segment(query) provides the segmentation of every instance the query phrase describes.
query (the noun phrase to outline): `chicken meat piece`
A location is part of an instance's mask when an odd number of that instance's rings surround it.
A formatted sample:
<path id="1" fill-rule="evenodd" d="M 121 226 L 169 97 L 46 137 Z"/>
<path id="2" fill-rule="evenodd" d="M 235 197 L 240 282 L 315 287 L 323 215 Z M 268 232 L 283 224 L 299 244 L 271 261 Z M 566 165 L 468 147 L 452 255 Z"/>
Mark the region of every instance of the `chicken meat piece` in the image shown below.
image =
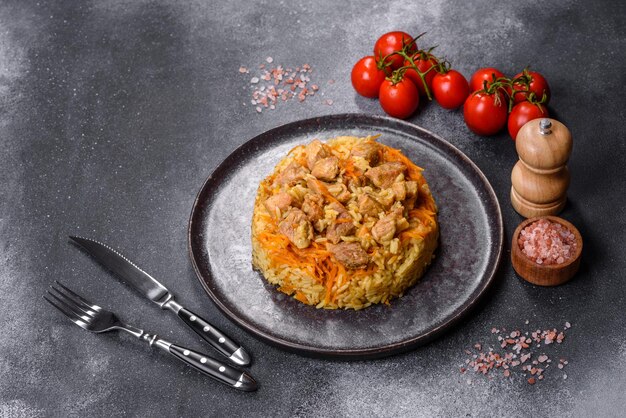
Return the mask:
<path id="1" fill-rule="evenodd" d="M 400 202 L 404 201 L 404 200 L 416 197 L 418 190 L 418 186 L 416 181 L 400 181 L 392 184 L 391 188 L 397 201 Z"/>
<path id="2" fill-rule="evenodd" d="M 319 140 L 315 139 L 305 147 L 305 151 L 307 158 L 307 165 L 310 170 L 313 170 L 314 164 L 319 160 L 330 156 L 331 154 L 330 150 L 327 145 L 326 145 Z"/>
<path id="3" fill-rule="evenodd" d="M 417 195 L 418 187 L 416 181 L 404 181 L 398 182 L 392 184 L 391 188 L 395 195 L 395 199 L 400 202 L 408 198 L 412 198 Z"/>
<path id="4" fill-rule="evenodd" d="M 283 212 L 287 210 L 292 203 L 292 198 L 288 193 L 284 192 L 280 192 L 268 198 L 264 203 L 265 206 L 270 215 L 277 219 L 281 218 Z"/>
<path id="5" fill-rule="evenodd" d="M 394 237 L 396 230 L 396 215 L 392 213 L 388 215 L 377 221 L 371 231 L 372 235 L 377 242 L 381 244 L 385 242 L 389 242 Z"/>
<path id="6" fill-rule="evenodd" d="M 352 218 L 344 206 L 336 202 L 332 202 L 327 207 L 338 212 L 336 220 L 331 223 L 326 232 L 326 238 L 335 245 L 340 242 L 342 236 L 348 236 L 354 233 L 356 229 L 352 221 Z"/>
<path id="7" fill-rule="evenodd" d="M 310 175 L 306 177 L 306 183 L 309 190 L 310 190 L 314 193 L 320 195 L 324 195 L 329 185 L 317 179 Z"/>
<path id="8" fill-rule="evenodd" d="M 324 217 L 324 212 L 323 208 L 324 202 L 324 198 L 319 194 L 311 193 L 307 193 L 304 197 L 302 205 L 302 211 L 306 214 L 308 219 L 313 223 L 317 222 Z"/>
<path id="9" fill-rule="evenodd" d="M 397 232 L 403 231 L 409 227 L 409 223 L 404 216 L 405 208 L 401 203 L 395 203 L 388 214 L 376 222 L 371 231 L 372 235 L 376 241 L 382 244 L 391 241 Z"/>
<path id="10" fill-rule="evenodd" d="M 395 203 L 393 207 L 391 208 L 390 213 L 386 216 L 392 217 L 397 221 L 404 217 L 404 213 L 405 209 L 403 205 L 399 203 Z"/>
<path id="11" fill-rule="evenodd" d="M 402 201 L 406 199 L 407 191 L 405 182 L 403 181 L 404 182 L 400 182 L 394 183 L 392 184 L 391 188 L 394 194 L 397 201 Z"/>
<path id="12" fill-rule="evenodd" d="M 350 153 L 350 156 L 357 157 L 361 157 L 369 162 L 370 166 L 373 166 L 377 164 L 379 160 L 379 150 L 381 149 L 379 144 L 373 141 L 364 141 L 354 145 Z"/>
<path id="13" fill-rule="evenodd" d="M 398 162 L 387 162 L 375 167 L 368 169 L 365 175 L 375 186 L 382 188 L 390 188 L 398 176 L 406 170 L 405 164 Z"/>
<path id="14" fill-rule="evenodd" d="M 361 214 L 373 216 L 377 216 L 383 209 L 379 202 L 370 196 L 366 194 L 360 196 L 357 203 L 359 211 Z"/>
<path id="15" fill-rule="evenodd" d="M 323 181 L 327 181 L 328 182 L 333 181 L 339 172 L 339 160 L 336 156 L 332 156 L 326 158 L 320 159 L 315 162 L 311 172 L 313 176 Z"/>
<path id="16" fill-rule="evenodd" d="M 279 185 L 285 185 L 292 186 L 301 180 L 305 179 L 306 175 L 309 173 L 307 169 L 299 164 L 293 161 L 275 178 L 275 183 Z"/>
<path id="17" fill-rule="evenodd" d="M 345 242 L 335 245 L 330 245 L 329 250 L 334 256 L 337 261 L 349 269 L 356 269 L 366 267 L 369 262 L 369 256 L 365 250 L 361 247 L 359 243 L 353 242 L 349 243 Z"/>
<path id="18" fill-rule="evenodd" d="M 313 237 L 313 228 L 306 216 L 300 209 L 292 208 L 286 212 L 285 218 L 279 223 L 279 230 L 297 247 L 301 249 L 306 248 L 309 246 Z"/>
<path id="19" fill-rule="evenodd" d="M 406 199 L 403 203 L 403 204 L 407 211 L 409 211 L 415 208 L 415 205 L 417 200 L 417 196 L 413 196 Z"/>
<path id="20" fill-rule="evenodd" d="M 335 245 L 340 242 L 342 236 L 348 236 L 354 234 L 355 230 L 356 230 L 351 218 L 348 214 L 347 217 L 340 217 L 329 226 L 326 233 L 326 238 Z"/>
<path id="21" fill-rule="evenodd" d="M 405 185 L 406 187 L 406 194 L 409 198 L 417 196 L 418 192 L 418 185 L 416 181 L 406 181 Z"/>

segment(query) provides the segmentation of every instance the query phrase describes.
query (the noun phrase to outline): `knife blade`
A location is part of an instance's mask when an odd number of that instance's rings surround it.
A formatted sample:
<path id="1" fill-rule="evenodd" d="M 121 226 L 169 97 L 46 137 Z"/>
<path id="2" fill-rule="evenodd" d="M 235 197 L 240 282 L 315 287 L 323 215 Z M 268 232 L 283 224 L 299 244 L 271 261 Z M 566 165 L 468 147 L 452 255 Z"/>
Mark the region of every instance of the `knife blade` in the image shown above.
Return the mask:
<path id="1" fill-rule="evenodd" d="M 122 281 L 133 288 L 163 309 L 169 310 L 177 315 L 183 322 L 225 356 L 235 363 L 242 366 L 249 365 L 251 360 L 249 355 L 240 345 L 236 343 L 217 328 L 204 319 L 184 307 L 174 299 L 173 294 L 162 284 L 117 251 L 107 245 L 91 239 L 75 236 L 68 237 L 86 250 L 91 256 L 114 273 Z"/>

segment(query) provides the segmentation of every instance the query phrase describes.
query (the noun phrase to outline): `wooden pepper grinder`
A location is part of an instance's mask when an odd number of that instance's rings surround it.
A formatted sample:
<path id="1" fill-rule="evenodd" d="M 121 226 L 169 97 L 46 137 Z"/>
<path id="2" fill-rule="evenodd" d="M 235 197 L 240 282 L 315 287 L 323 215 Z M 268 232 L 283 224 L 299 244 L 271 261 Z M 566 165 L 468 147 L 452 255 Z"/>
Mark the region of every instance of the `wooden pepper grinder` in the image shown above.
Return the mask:
<path id="1" fill-rule="evenodd" d="M 514 208 L 519 214 L 527 218 L 539 216 L 557 215 L 565 206 L 567 190 L 570 179 L 570 175 L 566 165 L 572 150 L 572 141 L 571 134 L 567 127 L 554 119 L 543 118 L 529 121 L 520 130 L 516 139 L 516 149 L 519 156 L 519 160 L 512 170 L 511 177 L 512 186 L 511 191 L 511 201 Z"/>

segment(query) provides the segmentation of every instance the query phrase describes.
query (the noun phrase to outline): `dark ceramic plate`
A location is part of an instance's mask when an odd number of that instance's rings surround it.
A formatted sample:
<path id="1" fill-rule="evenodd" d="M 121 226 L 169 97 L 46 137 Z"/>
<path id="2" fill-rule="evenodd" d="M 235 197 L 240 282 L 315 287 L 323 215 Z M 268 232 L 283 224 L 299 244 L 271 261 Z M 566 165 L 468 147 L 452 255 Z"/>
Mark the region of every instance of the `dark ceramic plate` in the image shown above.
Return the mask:
<path id="1" fill-rule="evenodd" d="M 189 249 L 195 270 L 207 294 L 231 320 L 262 340 L 288 350 L 314 356 L 360 359 L 384 356 L 408 350 L 431 340 L 451 327 L 469 312 L 494 278 L 501 254 L 503 239 L 503 225 L 498 201 L 488 181 L 480 171 L 464 154 L 444 140 L 417 126 L 391 118 L 352 114 L 319 117 L 295 122 L 268 131 L 252 139 L 233 152 L 206 180 L 195 201 L 189 224 Z M 346 310 L 324 310 L 303 304 L 275 290 L 251 266 L 250 224 L 257 185 L 291 148 L 318 138 L 324 140 L 341 135 L 368 136 L 382 133 L 378 141 L 401 150 L 422 168 L 438 205 L 441 239 L 436 258 L 420 282 L 399 299 L 393 300 L 390 306 L 374 306 L 360 311 Z"/>

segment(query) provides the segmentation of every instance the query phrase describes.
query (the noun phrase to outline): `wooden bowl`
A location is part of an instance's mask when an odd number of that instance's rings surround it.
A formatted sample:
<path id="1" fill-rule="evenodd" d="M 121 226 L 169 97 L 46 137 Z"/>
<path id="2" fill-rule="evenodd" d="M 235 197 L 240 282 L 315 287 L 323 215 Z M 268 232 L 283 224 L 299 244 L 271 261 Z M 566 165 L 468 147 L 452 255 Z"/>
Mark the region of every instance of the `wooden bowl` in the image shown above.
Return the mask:
<path id="1" fill-rule="evenodd" d="M 582 238 L 577 228 L 569 222 L 559 217 L 553 216 L 541 216 L 527 219 L 520 224 L 516 229 L 513 235 L 511 250 L 511 257 L 513 266 L 518 275 L 531 283 L 542 286 L 556 286 L 564 283 L 571 279 L 579 269 L 583 243 Z M 574 234 L 577 248 L 573 258 L 566 262 L 561 264 L 542 265 L 537 263 L 526 256 L 519 247 L 518 240 L 520 234 L 523 229 L 530 224 L 540 219 L 544 219 L 561 224 Z"/>

